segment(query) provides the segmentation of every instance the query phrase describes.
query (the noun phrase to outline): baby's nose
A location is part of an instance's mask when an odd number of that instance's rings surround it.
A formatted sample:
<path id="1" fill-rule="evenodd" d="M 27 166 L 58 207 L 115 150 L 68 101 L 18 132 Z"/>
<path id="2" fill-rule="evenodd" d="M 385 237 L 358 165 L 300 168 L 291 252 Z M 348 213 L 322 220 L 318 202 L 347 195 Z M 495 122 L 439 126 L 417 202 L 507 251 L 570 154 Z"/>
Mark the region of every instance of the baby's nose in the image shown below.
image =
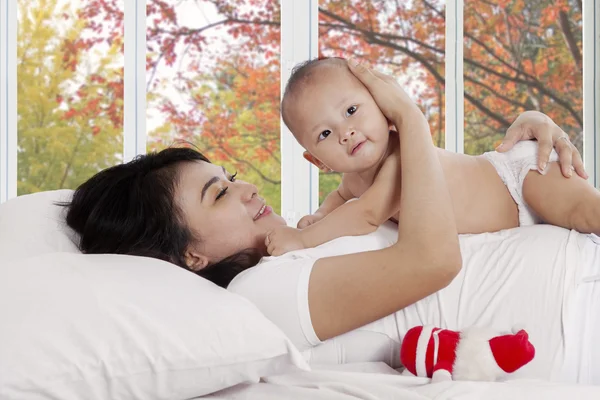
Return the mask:
<path id="1" fill-rule="evenodd" d="M 347 130 L 342 136 L 342 141 L 345 142 L 356 133 L 355 132 L 354 130 Z"/>

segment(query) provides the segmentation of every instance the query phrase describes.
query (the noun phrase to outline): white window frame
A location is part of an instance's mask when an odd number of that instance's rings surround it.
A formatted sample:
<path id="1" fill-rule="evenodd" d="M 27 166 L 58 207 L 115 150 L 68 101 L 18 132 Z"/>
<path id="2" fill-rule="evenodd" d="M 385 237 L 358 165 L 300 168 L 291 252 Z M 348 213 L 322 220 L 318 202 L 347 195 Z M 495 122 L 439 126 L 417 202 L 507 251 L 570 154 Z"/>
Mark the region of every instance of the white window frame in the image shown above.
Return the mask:
<path id="1" fill-rule="evenodd" d="M 464 42 L 463 38 L 464 12 L 464 4 L 463 0 L 446 0 L 445 55 L 445 149 L 451 151 L 458 153 L 464 153 L 464 71 L 463 67 L 464 61 Z"/>
<path id="2" fill-rule="evenodd" d="M 600 189 L 600 65 L 600 31 L 600 0 L 584 0 L 582 13 L 583 17 L 583 102 L 584 106 L 583 115 L 584 119 L 583 140 L 583 156 L 586 170 L 589 176 L 589 182 Z"/>
<path id="3" fill-rule="evenodd" d="M 16 84 L 17 80 L 16 61 L 17 55 L 16 51 L 17 35 L 17 3 L 13 0 L 0 0 L 0 204 L 17 196 L 17 88 Z"/>
<path id="4" fill-rule="evenodd" d="M 318 208 L 319 192 L 319 170 L 303 158 L 304 149 L 300 146 L 280 118 L 281 128 L 280 144 L 281 154 L 281 214 L 289 225 L 294 227 L 302 216 L 313 213 Z M 318 0 L 281 0 L 281 95 L 290 76 L 292 68 L 298 63 L 318 56 Z"/>
<path id="5" fill-rule="evenodd" d="M 123 161 L 128 162 L 136 156 L 146 153 L 147 143 L 146 120 L 146 13 L 146 0 L 124 0 L 124 80 Z"/>

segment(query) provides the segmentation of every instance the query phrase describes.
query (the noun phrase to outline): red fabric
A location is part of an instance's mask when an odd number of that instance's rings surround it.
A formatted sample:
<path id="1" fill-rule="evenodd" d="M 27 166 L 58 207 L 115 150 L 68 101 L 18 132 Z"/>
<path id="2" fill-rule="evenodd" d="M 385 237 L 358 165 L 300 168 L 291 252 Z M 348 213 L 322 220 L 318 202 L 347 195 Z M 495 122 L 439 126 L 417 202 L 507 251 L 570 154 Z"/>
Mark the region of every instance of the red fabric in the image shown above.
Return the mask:
<path id="1" fill-rule="evenodd" d="M 404 367 L 414 375 L 417 376 L 416 369 L 416 356 L 417 344 L 421 333 L 423 329 L 422 325 L 412 328 L 407 332 L 402 341 L 400 356 L 401 362 Z"/>
<path id="2" fill-rule="evenodd" d="M 453 372 L 453 367 L 456 357 L 456 349 L 460 340 L 460 336 L 459 332 L 448 330 L 441 330 L 439 334 L 439 342 L 437 363 L 434 370 L 440 369 L 444 369 L 448 371 L 452 374 Z M 433 343 L 433 337 L 431 341 Z"/>
<path id="3" fill-rule="evenodd" d="M 499 336 L 492 338 L 489 342 L 492 353 L 499 367 L 508 374 L 513 372 L 530 362 L 535 357 L 535 347 L 529 342 L 528 335 L 525 330 L 521 330 L 515 334 Z"/>
<path id="4" fill-rule="evenodd" d="M 431 378 L 434 372 L 439 369 L 444 369 L 451 373 L 456 356 L 456 348 L 460 339 L 460 333 L 454 331 L 435 328 L 432 332 L 427 343 L 425 358 L 425 366 L 427 377 Z M 416 377 L 417 373 L 416 368 L 417 348 L 418 342 L 423 330 L 423 326 L 419 326 L 410 329 L 403 339 L 400 354 L 401 364 Z M 439 332 L 438 337 L 439 342 L 437 362 L 434 364 L 435 343 L 433 334 L 437 331 Z"/>
<path id="5" fill-rule="evenodd" d="M 434 364 L 434 344 L 433 335 L 435 332 L 441 330 L 438 328 L 434 328 L 431 333 L 428 343 L 426 352 L 425 361 L 426 373 L 427 377 L 432 377 L 432 376 L 434 368 L 433 362 Z"/>

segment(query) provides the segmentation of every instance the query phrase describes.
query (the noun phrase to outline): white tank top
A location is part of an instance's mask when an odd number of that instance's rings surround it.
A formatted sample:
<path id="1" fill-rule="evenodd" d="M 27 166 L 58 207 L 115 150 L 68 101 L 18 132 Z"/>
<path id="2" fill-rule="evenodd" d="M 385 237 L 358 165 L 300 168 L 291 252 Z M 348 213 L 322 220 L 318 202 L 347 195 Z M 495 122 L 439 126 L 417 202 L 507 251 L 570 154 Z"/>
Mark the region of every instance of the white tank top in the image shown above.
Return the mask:
<path id="1" fill-rule="evenodd" d="M 257 305 L 262 312 L 285 332 L 311 364 L 324 364 L 375 361 L 382 361 L 399 368 L 399 348 L 404 333 L 413 326 L 428 324 L 456 330 L 476 325 L 495 328 L 500 332 L 507 332 L 514 328 L 526 328 L 536 349 L 536 356 L 532 362 L 514 374 L 515 378 L 532 378 L 555 379 L 559 377 L 565 358 L 564 325 L 573 302 L 580 261 L 578 241 L 583 235 L 576 232 L 545 225 L 518 228 L 491 234 L 465 235 L 460 236 L 463 265 L 461 272 L 448 287 L 406 308 L 363 327 L 323 342 L 318 339 L 312 326 L 308 304 L 308 289 L 312 267 L 316 259 L 324 257 L 383 248 L 392 244 L 397 238 L 396 225 L 387 222 L 375 232 L 365 236 L 340 238 L 315 248 L 292 252 L 280 257 L 267 257 L 257 266 L 246 271 L 235 278 L 228 289 L 245 297 Z"/>

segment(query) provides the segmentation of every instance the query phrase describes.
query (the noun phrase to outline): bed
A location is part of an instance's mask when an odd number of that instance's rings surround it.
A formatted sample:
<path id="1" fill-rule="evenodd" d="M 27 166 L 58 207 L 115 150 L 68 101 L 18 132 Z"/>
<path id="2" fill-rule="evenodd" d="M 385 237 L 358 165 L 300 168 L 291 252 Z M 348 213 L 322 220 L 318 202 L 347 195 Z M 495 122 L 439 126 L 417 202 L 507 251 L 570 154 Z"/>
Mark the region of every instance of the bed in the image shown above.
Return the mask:
<path id="1" fill-rule="evenodd" d="M 329 366 L 314 367 L 312 371 L 278 376 L 267 378 L 262 383 L 243 384 L 203 397 L 211 399 L 242 399 L 246 400 L 273 399 L 290 399 L 340 400 L 361 399 L 369 400 L 394 399 L 420 400 L 429 399 L 443 400 L 448 399 L 478 400 L 483 399 L 489 400 L 500 399 L 523 400 L 542 399 L 546 400 L 559 399 L 597 399 L 600 394 L 600 387 L 555 383 L 539 380 L 515 380 L 508 382 L 446 382 L 430 384 L 428 379 L 403 376 L 397 371 L 382 363 L 356 363 L 333 367 Z"/>
<path id="2" fill-rule="evenodd" d="M 72 192 L 65 190 L 23 196 L 0 205 L 0 396 L 1 400 L 100 400 L 271 399 L 512 399 L 596 399 L 600 398 L 600 388 L 519 378 L 508 382 L 448 382 L 432 384 L 426 379 L 407 376 L 383 363 L 367 362 L 332 365 L 309 364 L 304 356 L 274 324 L 246 299 L 218 287 L 189 272 L 161 261 L 142 257 L 80 254 L 74 244 L 75 236 L 64 225 L 62 210 L 55 203 L 68 200 Z"/>

